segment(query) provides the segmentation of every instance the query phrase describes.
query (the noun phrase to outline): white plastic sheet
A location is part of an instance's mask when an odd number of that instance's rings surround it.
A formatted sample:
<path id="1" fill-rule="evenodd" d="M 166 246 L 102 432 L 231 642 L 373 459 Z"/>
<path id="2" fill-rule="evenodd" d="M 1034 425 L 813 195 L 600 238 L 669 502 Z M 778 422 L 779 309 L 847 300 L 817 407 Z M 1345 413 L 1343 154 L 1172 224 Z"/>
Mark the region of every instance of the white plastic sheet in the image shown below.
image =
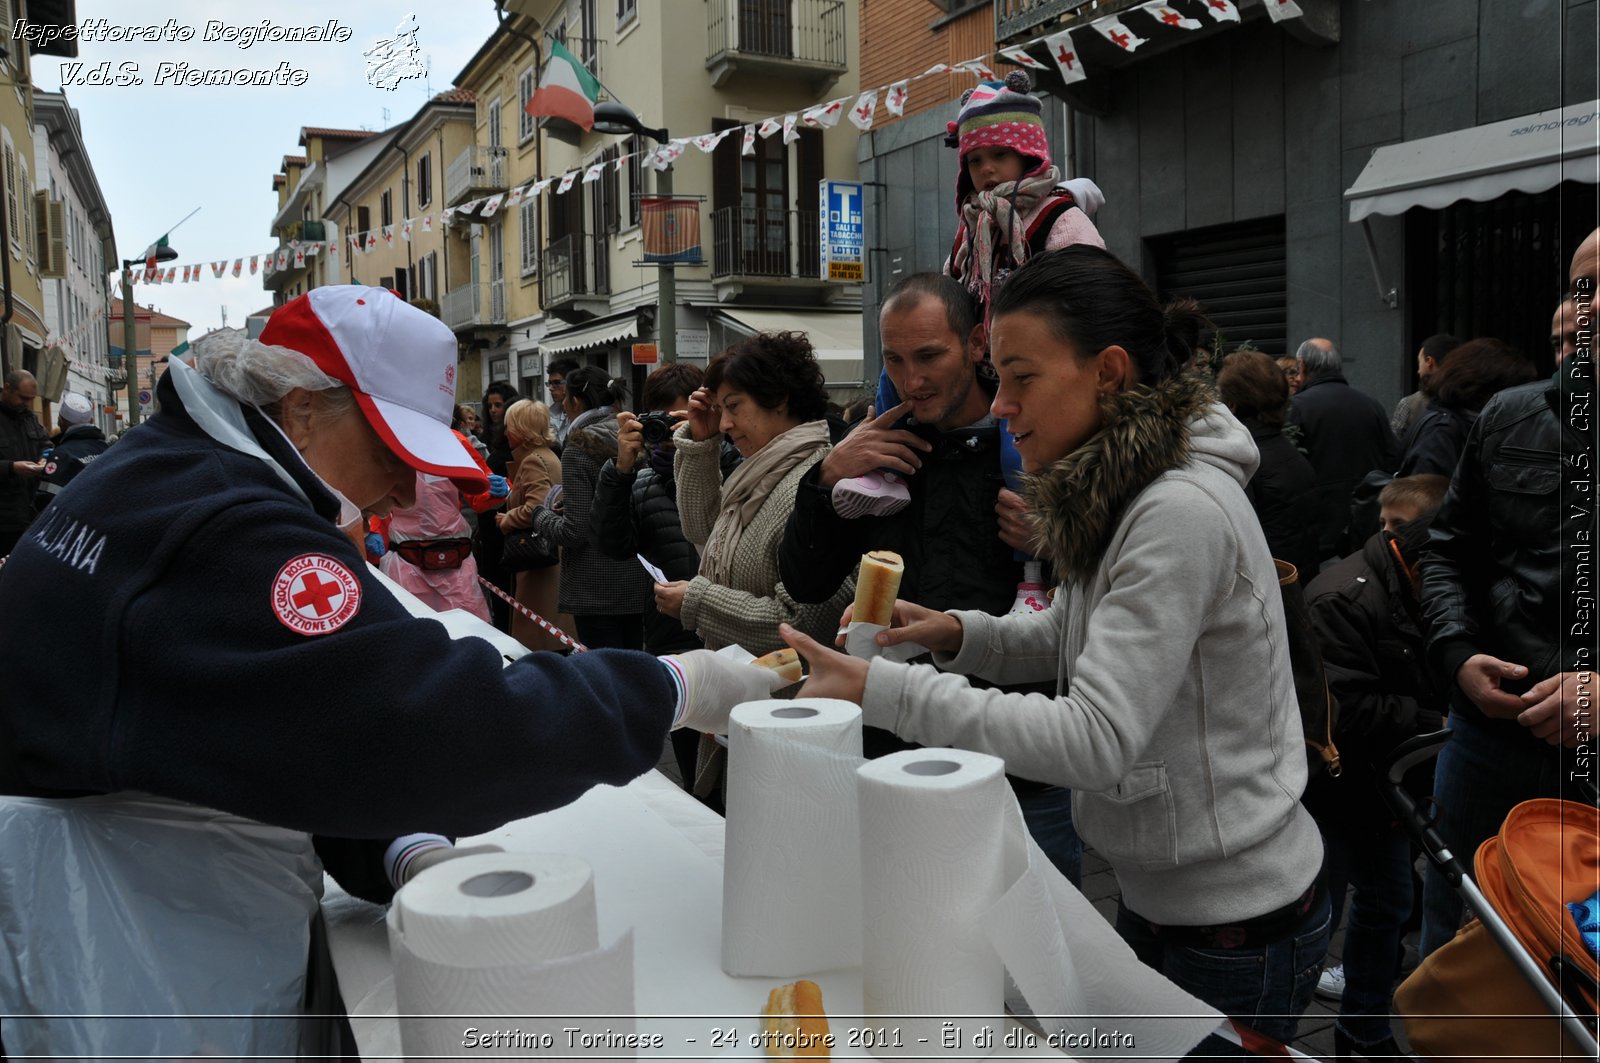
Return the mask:
<path id="1" fill-rule="evenodd" d="M 307 835 L 148 795 L 123 793 L 63 800 L 0 797 L 0 1013 L 6 1013 L 3 1035 L 8 1054 L 84 1058 L 140 1055 L 164 1058 L 210 1055 L 233 1057 L 296 1053 L 311 921 L 321 895 L 321 867 Z"/>

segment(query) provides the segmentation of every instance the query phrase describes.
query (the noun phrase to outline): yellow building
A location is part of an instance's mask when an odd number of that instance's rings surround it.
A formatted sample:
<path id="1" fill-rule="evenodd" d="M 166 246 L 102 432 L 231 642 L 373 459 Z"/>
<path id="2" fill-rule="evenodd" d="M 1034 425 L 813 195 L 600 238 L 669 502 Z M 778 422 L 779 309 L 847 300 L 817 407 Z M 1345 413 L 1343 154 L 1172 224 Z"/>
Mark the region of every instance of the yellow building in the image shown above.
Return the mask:
<path id="1" fill-rule="evenodd" d="M 336 282 L 343 275 L 340 253 L 327 254 L 329 245 L 340 246 L 339 231 L 323 216 L 330 197 L 336 196 L 388 141 L 389 134 L 321 127 L 302 127 L 298 141 L 305 154 L 284 156 L 280 172 L 273 177 L 273 186 L 278 195 L 278 211 L 270 228 L 278 249 L 263 265 L 263 286 L 274 293 L 274 305 L 279 305 L 317 286 Z"/>
<path id="2" fill-rule="evenodd" d="M 338 248 L 339 282 L 390 287 L 407 300 L 443 318 L 463 340 L 458 378 L 458 401 L 477 401 L 476 385 L 482 373 L 482 360 L 472 341 L 478 334 L 504 327 L 493 322 L 491 307 L 457 310 L 447 293 L 465 287 L 472 268 L 468 227 L 447 219 L 446 176 L 448 163 L 473 143 L 474 111 L 472 94 L 456 88 L 435 95 L 408 121 L 382 135 L 386 140 L 371 155 L 370 160 L 339 189 L 328 193 L 321 215 L 341 237 Z M 331 267 L 327 282 L 335 282 Z"/>
<path id="3" fill-rule="evenodd" d="M 4 205 L 0 212 L 0 289 L 4 292 L 0 311 L 0 374 L 21 368 L 41 377 L 41 396 L 51 390 L 48 379 L 61 374 L 43 371 L 42 356 L 49 334 L 42 278 L 63 275 L 61 270 L 52 270 L 51 241 L 61 236 L 51 232 L 52 215 L 49 197 L 36 195 L 35 113 L 31 85 L 31 53 L 72 58 L 77 56 L 76 40 L 58 40 L 37 49 L 11 35 L 16 20 L 23 19 L 42 25 L 73 25 L 76 20 L 74 4 L 67 0 L 0 0 L 0 178 L 3 182 Z M 48 403 L 41 409 L 48 422 Z"/>
<path id="4" fill-rule="evenodd" d="M 540 177 L 541 144 L 538 124 L 522 110 L 536 77 L 536 56 L 529 38 L 498 27 L 455 79 L 457 87 L 471 92 L 476 100 L 474 141 L 450 160 L 446 181 L 446 202 L 468 234 L 471 267 L 461 286 L 446 293 L 446 322 L 482 351 L 482 377 L 472 378 L 482 392 L 491 382 L 509 381 L 525 395 L 543 398 L 543 364 L 539 346 L 547 326 L 539 301 L 539 203 L 532 195 L 517 204 L 502 198 L 491 212 L 487 205 Z"/>
<path id="5" fill-rule="evenodd" d="M 663 340 L 659 266 L 645 261 L 642 197 L 663 190 L 662 177 L 642 165 L 653 138 L 587 133 L 563 119 L 526 119 L 522 107 L 535 90 L 550 36 L 561 41 L 600 81 L 605 95 L 633 109 L 643 132 L 666 129 L 669 140 L 732 130 L 709 154 L 686 143 L 671 170 L 676 196 L 698 198 L 700 260 L 674 267 L 673 342 L 679 360 L 702 362 L 738 337 L 772 327 L 808 331 L 831 383 L 842 390 L 862 387 L 861 286 L 820 280 L 820 181 L 856 179 L 859 131 L 847 121 L 796 128 L 792 136 L 757 137 L 752 154 L 744 155 L 741 128 L 843 98 L 847 107 L 858 87 L 857 0 L 667 0 L 655 3 L 590 0 L 519 0 L 511 26 L 541 43 L 537 52 L 523 40 L 491 40 L 460 75 L 479 92 L 479 148 L 498 148 L 512 188 L 530 164 L 542 180 L 592 171 L 595 180 L 574 182 L 564 194 L 553 183 L 501 224 L 513 231 L 489 248 L 488 271 L 519 293 L 536 285 L 542 316 L 509 319 L 513 380 L 528 393 L 522 366 L 570 356 L 630 379 L 635 397 L 651 365 L 634 365 L 634 343 Z M 528 259 L 526 232 L 540 250 L 536 261 Z M 483 96 L 502 101 L 491 110 Z"/>

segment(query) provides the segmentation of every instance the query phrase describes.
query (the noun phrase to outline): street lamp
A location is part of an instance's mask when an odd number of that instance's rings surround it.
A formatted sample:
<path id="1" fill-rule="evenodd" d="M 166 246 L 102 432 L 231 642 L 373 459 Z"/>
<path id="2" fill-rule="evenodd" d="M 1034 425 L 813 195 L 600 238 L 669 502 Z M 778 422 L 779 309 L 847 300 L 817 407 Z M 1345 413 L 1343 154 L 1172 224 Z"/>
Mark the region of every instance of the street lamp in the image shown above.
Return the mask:
<path id="1" fill-rule="evenodd" d="M 670 140 L 667 128 L 651 129 L 643 125 L 636 113 L 614 99 L 595 104 L 592 131 L 614 135 L 647 135 L 659 145 L 667 145 Z M 673 363 L 676 358 L 675 263 L 662 260 L 658 265 L 658 347 L 663 363 Z M 671 162 L 657 172 L 656 190 L 659 195 L 670 198 L 673 193 Z"/>
<path id="2" fill-rule="evenodd" d="M 136 352 L 136 335 L 132 291 L 132 267 L 147 262 L 152 258 L 159 262 L 172 261 L 179 257 L 177 251 L 164 243 L 150 247 L 142 259 L 122 260 L 122 295 L 124 303 L 124 355 L 128 389 L 129 413 L 129 428 L 139 423 L 138 382 Z"/>

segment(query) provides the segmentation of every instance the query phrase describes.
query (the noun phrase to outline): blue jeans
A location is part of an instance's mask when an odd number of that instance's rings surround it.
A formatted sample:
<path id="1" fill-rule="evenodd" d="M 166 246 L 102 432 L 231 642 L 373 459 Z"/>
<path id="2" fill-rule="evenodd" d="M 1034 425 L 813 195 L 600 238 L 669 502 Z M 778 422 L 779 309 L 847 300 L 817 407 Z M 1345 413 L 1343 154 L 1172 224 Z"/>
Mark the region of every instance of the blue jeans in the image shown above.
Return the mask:
<path id="1" fill-rule="evenodd" d="M 1557 749 L 1521 731 L 1520 725 L 1500 726 L 1498 722 L 1456 713 L 1451 715 L 1451 737 L 1439 755 L 1435 774 L 1434 797 L 1439 810 L 1438 833 L 1470 875 L 1477 850 L 1483 841 L 1498 833 L 1512 807 L 1531 798 L 1560 796 L 1563 757 Z M 1444 874 L 1430 863 L 1424 877 L 1424 901 L 1420 952 L 1424 958 L 1454 937 L 1462 922 L 1464 902 Z"/>
<path id="2" fill-rule="evenodd" d="M 1119 902 L 1115 928 L 1143 963 L 1154 968 L 1183 989 L 1227 1015 L 1286 1045 L 1294 1039 L 1299 1017 L 1309 1005 L 1326 955 L 1332 924 L 1331 906 L 1325 893 L 1288 936 L 1256 948 L 1216 949 L 1166 943 Z"/>
<path id="3" fill-rule="evenodd" d="M 1033 839 L 1053 864 L 1074 887 L 1081 888 L 1083 845 L 1072 821 L 1071 790 L 1055 787 L 1034 792 L 1020 792 L 1016 794 L 1025 823 Z"/>
<path id="4" fill-rule="evenodd" d="M 1330 825 L 1324 832 L 1329 895 L 1335 910 L 1332 926 L 1338 926 L 1345 885 L 1352 887 L 1349 916 L 1345 932 L 1343 958 L 1346 982 L 1337 1025 L 1356 1043 L 1373 1044 L 1392 1036 L 1389 1017 L 1392 992 L 1399 975 L 1402 932 L 1412 906 L 1411 850 L 1407 835 L 1399 825 L 1341 823 Z"/>

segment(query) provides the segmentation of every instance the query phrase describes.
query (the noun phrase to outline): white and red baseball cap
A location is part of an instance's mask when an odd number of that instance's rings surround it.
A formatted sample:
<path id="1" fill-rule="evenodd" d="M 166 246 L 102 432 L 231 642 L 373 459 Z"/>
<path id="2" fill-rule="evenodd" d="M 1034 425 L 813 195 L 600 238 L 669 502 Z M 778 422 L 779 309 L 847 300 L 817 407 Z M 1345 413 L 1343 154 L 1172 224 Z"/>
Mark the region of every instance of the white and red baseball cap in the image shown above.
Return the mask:
<path id="1" fill-rule="evenodd" d="M 310 357 L 325 373 L 349 387 L 371 426 L 396 455 L 418 471 L 449 478 L 471 493 L 488 490 L 485 474 L 450 427 L 454 410 L 457 345 L 454 335 L 439 319 L 407 303 L 390 289 L 350 285 L 318 286 L 274 311 L 260 336 L 261 343 L 289 348 Z"/>

